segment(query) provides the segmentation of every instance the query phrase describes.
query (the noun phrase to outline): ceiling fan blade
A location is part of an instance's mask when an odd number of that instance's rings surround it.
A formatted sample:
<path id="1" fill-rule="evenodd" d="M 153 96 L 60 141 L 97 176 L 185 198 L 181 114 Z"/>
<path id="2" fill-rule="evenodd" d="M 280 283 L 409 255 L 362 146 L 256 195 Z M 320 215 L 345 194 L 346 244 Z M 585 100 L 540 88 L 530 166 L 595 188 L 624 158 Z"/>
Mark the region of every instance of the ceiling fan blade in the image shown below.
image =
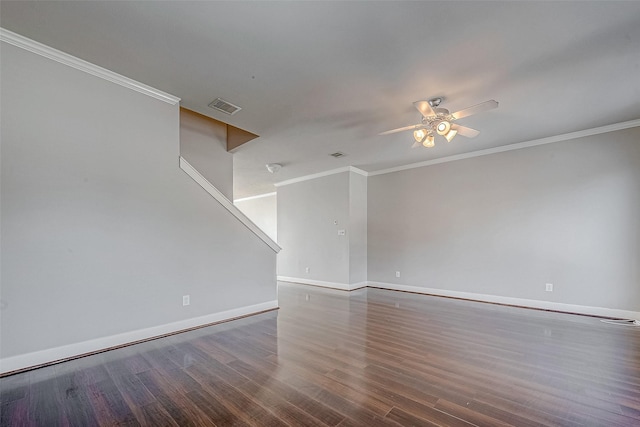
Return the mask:
<path id="1" fill-rule="evenodd" d="M 411 126 L 407 126 L 399 128 L 398 128 L 383 132 L 382 132 L 377 135 L 386 135 L 404 131 L 416 129 L 416 128 L 421 125 L 409 125 Z"/>
<path id="2" fill-rule="evenodd" d="M 480 132 L 477 130 L 467 127 L 455 124 L 450 127 L 455 130 L 456 130 L 458 135 L 461 135 L 470 138 L 476 137 Z"/>
<path id="3" fill-rule="evenodd" d="M 485 111 L 499 107 L 498 106 L 498 102 L 494 100 L 489 100 L 465 109 L 452 113 L 451 116 L 455 119 L 459 119 L 465 117 Z"/>
<path id="4" fill-rule="evenodd" d="M 411 148 L 417 148 L 423 145 L 419 142 L 415 141 L 412 145 Z"/>
<path id="5" fill-rule="evenodd" d="M 436 113 L 432 108 L 428 101 L 417 101 L 412 104 L 419 110 L 423 117 L 436 116 Z"/>

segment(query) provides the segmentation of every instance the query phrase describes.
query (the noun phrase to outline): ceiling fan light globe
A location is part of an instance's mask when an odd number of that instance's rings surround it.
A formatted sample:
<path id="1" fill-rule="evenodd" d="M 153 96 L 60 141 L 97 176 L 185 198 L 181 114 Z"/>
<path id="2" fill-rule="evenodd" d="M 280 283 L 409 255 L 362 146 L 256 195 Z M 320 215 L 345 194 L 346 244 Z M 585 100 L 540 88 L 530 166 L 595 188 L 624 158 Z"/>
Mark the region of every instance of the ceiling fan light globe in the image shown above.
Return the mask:
<path id="1" fill-rule="evenodd" d="M 448 134 L 451 128 L 451 124 L 448 121 L 444 120 L 439 122 L 436 126 L 436 130 L 439 135 L 444 135 Z"/>
<path id="2" fill-rule="evenodd" d="M 457 130 L 452 129 L 445 135 L 444 135 L 448 142 L 452 142 L 451 141 L 456 135 L 458 133 Z"/>
<path id="3" fill-rule="evenodd" d="M 423 141 L 423 146 L 427 148 L 431 148 L 435 146 L 435 139 L 433 135 L 428 135 L 424 142 Z"/>
<path id="4" fill-rule="evenodd" d="M 428 134 L 426 130 L 424 129 L 418 129 L 414 131 L 413 136 L 414 134 L 414 139 L 419 143 L 423 143 L 427 137 Z"/>

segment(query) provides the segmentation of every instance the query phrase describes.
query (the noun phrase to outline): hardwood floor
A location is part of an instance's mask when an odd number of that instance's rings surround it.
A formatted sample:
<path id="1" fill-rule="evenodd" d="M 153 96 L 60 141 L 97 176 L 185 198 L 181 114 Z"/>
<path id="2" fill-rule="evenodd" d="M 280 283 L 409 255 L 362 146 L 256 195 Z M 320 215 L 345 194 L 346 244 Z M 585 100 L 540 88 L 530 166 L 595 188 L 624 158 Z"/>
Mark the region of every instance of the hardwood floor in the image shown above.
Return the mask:
<path id="1" fill-rule="evenodd" d="M 599 319 L 374 289 L 364 289 L 350 293 L 300 285 L 280 284 L 279 291 L 280 310 L 246 318 L 7 377 L 0 380 L 1 426 L 112 425 L 181 426 L 434 426 L 504 426 L 640 426 L 640 328 L 604 324 Z"/>

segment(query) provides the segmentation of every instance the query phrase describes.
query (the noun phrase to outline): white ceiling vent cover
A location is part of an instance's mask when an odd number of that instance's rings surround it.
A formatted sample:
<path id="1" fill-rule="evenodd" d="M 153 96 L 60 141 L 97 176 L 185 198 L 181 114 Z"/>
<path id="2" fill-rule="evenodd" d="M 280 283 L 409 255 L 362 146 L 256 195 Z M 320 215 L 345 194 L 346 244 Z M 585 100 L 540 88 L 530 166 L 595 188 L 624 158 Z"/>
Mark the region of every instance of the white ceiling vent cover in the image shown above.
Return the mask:
<path id="1" fill-rule="evenodd" d="M 217 98 L 208 105 L 208 106 L 219 111 L 229 115 L 233 115 L 242 109 L 241 107 L 237 106 L 226 101 L 221 98 Z"/>

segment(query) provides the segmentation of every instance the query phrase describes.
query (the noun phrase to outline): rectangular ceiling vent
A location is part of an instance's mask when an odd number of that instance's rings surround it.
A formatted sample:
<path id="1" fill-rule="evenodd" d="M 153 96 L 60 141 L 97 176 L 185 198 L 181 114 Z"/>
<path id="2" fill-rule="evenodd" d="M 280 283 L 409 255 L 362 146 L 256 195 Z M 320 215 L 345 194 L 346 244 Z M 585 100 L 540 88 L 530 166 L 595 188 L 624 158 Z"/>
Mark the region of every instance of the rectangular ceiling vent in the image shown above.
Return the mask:
<path id="1" fill-rule="evenodd" d="M 341 152 L 337 152 L 329 154 L 331 156 L 337 158 L 344 156 L 345 154 Z"/>
<path id="2" fill-rule="evenodd" d="M 233 115 L 242 109 L 238 106 L 237 106 L 226 101 L 220 98 L 217 98 L 208 105 L 210 107 L 226 114 Z"/>

